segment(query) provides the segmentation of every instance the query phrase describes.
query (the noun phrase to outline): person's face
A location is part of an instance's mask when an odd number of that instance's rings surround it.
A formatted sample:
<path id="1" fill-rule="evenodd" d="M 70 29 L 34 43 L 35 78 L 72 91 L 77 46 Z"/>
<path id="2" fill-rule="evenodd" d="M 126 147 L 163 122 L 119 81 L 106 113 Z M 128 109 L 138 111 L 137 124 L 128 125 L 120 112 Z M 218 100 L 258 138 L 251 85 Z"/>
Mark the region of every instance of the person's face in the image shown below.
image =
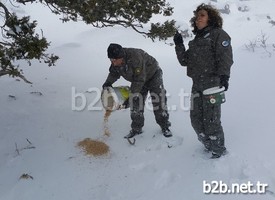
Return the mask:
<path id="1" fill-rule="evenodd" d="M 116 59 L 110 59 L 111 62 L 113 66 L 118 67 L 122 66 L 123 64 L 123 58 L 120 58 Z"/>
<path id="2" fill-rule="evenodd" d="M 209 19 L 208 14 L 206 10 L 199 10 L 197 14 L 195 24 L 196 22 L 196 27 L 200 30 L 206 27 L 207 25 L 208 27 L 208 21 Z"/>

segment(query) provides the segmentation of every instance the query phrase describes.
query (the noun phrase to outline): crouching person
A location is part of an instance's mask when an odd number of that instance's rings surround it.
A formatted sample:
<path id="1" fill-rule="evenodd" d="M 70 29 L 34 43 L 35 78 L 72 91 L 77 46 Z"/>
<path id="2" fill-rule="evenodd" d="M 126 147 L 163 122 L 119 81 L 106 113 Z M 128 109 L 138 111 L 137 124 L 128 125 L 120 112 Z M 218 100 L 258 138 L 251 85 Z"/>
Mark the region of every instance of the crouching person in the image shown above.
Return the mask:
<path id="1" fill-rule="evenodd" d="M 156 123 L 160 126 L 162 133 L 165 137 L 171 137 L 172 134 L 169 128 L 172 125 L 169 121 L 169 114 L 167 108 L 167 104 L 166 91 L 163 84 L 163 79 L 162 77 L 163 73 L 156 59 L 141 49 L 131 48 L 123 48 L 120 44 L 111 43 L 107 50 L 108 58 L 110 59 L 111 63 L 108 76 L 102 87 L 111 87 L 113 83 L 117 81 L 121 76 L 127 81 L 131 82 L 130 89 L 131 94 L 128 101 L 124 103 L 129 103 L 131 120 L 132 120 L 130 133 L 123 138 L 131 138 L 142 133 L 142 129 L 144 125 L 144 111 L 145 101 L 149 92 L 151 96 Z"/>

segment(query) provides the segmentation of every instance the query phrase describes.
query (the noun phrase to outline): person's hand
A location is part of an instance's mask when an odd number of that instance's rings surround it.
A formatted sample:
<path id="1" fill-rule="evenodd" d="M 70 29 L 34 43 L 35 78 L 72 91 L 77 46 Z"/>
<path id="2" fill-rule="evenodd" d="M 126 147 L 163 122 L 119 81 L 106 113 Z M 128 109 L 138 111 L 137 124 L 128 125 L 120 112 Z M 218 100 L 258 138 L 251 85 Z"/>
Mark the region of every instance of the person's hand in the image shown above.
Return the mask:
<path id="1" fill-rule="evenodd" d="M 102 86 L 103 90 L 104 89 L 108 87 L 112 87 L 112 84 L 109 82 L 105 82 Z"/>
<path id="2" fill-rule="evenodd" d="M 126 100 L 125 101 L 123 104 L 124 108 L 128 108 L 129 106 L 129 98 Z"/>
<path id="3" fill-rule="evenodd" d="M 125 101 L 122 105 L 119 106 L 118 110 L 125 109 L 129 107 L 129 98 L 126 100 Z"/>
<path id="4" fill-rule="evenodd" d="M 220 75 L 220 86 L 225 88 L 225 91 L 227 91 L 229 86 L 229 76 L 225 75 Z"/>
<path id="5" fill-rule="evenodd" d="M 176 46 L 179 45 L 183 44 L 183 39 L 181 34 L 177 31 L 176 34 L 175 34 L 173 39 Z"/>

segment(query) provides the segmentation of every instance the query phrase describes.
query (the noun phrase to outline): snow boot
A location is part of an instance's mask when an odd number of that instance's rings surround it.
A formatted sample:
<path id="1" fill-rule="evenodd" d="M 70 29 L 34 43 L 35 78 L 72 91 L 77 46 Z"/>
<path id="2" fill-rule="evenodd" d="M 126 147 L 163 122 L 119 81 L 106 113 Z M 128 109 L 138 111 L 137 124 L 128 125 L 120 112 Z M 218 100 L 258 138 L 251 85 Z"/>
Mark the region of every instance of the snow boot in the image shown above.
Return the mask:
<path id="1" fill-rule="evenodd" d="M 220 157 L 225 155 L 229 153 L 227 152 L 229 151 L 225 150 L 220 154 L 216 153 L 217 152 L 212 152 L 212 154 L 211 159 L 215 159 L 220 158 Z"/>
<path id="2" fill-rule="evenodd" d="M 134 137 L 136 135 L 138 135 L 142 133 L 142 131 L 140 130 L 132 130 L 129 132 L 130 133 L 123 137 L 127 139 Z"/>
<path id="3" fill-rule="evenodd" d="M 162 128 L 162 132 L 165 137 L 172 137 L 172 133 L 169 128 Z"/>

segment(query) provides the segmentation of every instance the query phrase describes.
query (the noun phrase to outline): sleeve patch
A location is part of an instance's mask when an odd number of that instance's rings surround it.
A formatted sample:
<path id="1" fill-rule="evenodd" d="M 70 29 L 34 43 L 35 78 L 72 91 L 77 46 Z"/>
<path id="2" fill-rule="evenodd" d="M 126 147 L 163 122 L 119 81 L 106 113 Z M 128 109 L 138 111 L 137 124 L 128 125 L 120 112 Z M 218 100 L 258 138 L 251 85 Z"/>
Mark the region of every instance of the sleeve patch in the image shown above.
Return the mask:
<path id="1" fill-rule="evenodd" d="M 136 69 L 135 67 L 135 74 L 138 75 L 141 73 L 142 69 L 141 67 L 137 67 Z"/>
<path id="2" fill-rule="evenodd" d="M 225 47 L 229 46 L 230 42 L 231 41 L 226 40 L 222 42 L 222 46 Z"/>

